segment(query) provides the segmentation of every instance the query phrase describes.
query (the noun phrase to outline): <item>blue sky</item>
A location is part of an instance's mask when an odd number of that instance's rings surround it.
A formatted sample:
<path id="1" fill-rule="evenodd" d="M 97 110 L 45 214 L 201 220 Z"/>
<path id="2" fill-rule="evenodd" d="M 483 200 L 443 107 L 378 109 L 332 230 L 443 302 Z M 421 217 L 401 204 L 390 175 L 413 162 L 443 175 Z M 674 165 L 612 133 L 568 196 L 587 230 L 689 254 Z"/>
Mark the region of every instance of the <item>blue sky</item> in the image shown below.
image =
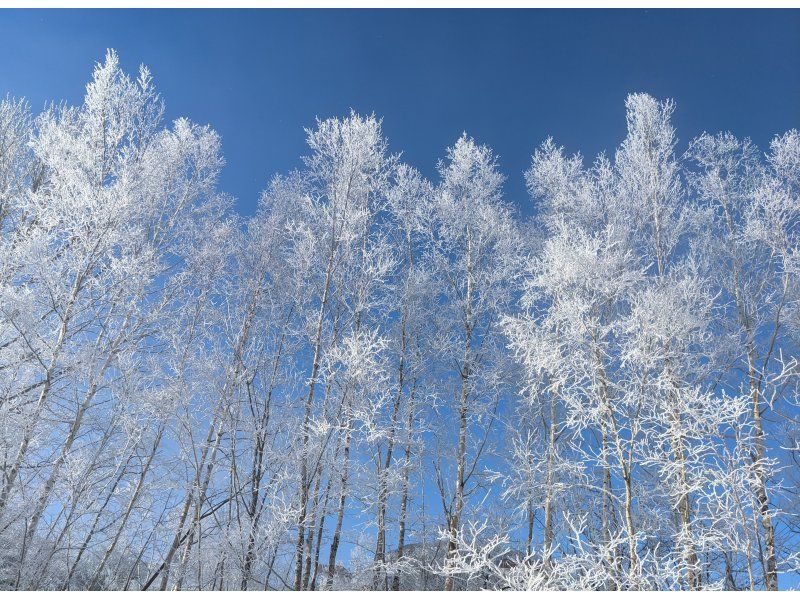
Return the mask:
<path id="1" fill-rule="evenodd" d="M 772 135 L 800 125 L 800 11 L 674 10 L 403 10 L 5 10 L 0 13 L 0 93 L 27 97 L 36 110 L 50 100 L 79 101 L 94 62 L 102 59 L 106 48 L 115 47 L 129 72 L 142 62 L 150 67 L 166 103 L 168 118 L 183 116 L 211 125 L 221 134 L 227 163 L 219 187 L 237 198 L 242 213 L 252 213 L 259 192 L 273 173 L 295 168 L 305 150 L 303 127 L 312 126 L 315 118 L 346 114 L 350 108 L 383 116 L 390 149 L 434 178 L 436 161 L 463 130 L 493 147 L 508 178 L 506 197 L 528 211 L 522 175 L 533 149 L 549 134 L 569 149 L 590 157 L 602 150 L 612 151 L 625 134 L 624 99 L 628 92 L 641 91 L 677 100 L 675 123 L 682 143 L 703 131 L 730 130 L 765 147 Z"/>

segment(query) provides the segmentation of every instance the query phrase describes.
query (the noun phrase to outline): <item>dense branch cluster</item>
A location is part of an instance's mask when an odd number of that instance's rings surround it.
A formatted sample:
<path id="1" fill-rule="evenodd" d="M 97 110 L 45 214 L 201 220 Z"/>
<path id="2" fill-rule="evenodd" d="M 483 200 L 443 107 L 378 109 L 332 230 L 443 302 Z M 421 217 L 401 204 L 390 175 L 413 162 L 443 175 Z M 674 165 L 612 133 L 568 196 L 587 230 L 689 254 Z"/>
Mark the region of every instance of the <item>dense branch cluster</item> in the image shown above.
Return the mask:
<path id="1" fill-rule="evenodd" d="M 55 105 L 34 116 L 24 101 L 7 98 L 0 103 L 0 581 L 2 589 L 775 589 L 795 583 L 800 566 L 800 368 L 800 132 L 776 136 L 765 153 L 728 133 L 700 135 L 678 153 L 670 102 L 635 93 L 627 98 L 627 135 L 613 156 L 585 163 L 548 139 L 537 148 L 525 176 L 534 215 L 526 220 L 501 196 L 504 179 L 492 150 L 463 135 L 445 153 L 433 182 L 389 152 L 378 118 L 354 114 L 316 122 L 300 169 L 271 180 L 253 217 L 241 217 L 216 185 L 223 163 L 217 133 L 181 118 L 168 125 L 148 70 L 129 78 L 112 51 L 95 70 L 81 106 Z"/>

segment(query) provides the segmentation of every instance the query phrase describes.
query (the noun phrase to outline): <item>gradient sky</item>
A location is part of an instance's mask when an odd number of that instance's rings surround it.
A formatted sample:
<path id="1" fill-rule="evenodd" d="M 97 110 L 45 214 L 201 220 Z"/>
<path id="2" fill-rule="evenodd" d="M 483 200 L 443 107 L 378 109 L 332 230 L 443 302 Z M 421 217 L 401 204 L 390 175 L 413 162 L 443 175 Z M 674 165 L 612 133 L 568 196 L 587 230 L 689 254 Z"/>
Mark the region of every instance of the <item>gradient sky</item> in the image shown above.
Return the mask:
<path id="1" fill-rule="evenodd" d="M 49 100 L 79 101 L 95 61 L 102 60 L 106 48 L 116 48 L 124 68 L 132 73 L 140 62 L 149 65 L 167 106 L 167 118 L 186 116 L 197 123 L 209 123 L 221 134 L 227 163 L 219 187 L 238 199 L 238 210 L 251 214 L 260 191 L 272 174 L 296 167 L 305 149 L 303 127 L 313 126 L 314 118 L 348 114 L 349 109 L 382 115 L 391 150 L 433 178 L 437 161 L 463 130 L 494 149 L 507 176 L 506 197 L 529 211 L 522 175 L 534 148 L 549 134 L 569 149 L 590 157 L 602 150 L 612 151 L 625 134 L 624 99 L 628 92 L 641 91 L 677 100 L 675 122 L 682 144 L 703 131 L 730 130 L 765 147 L 772 135 L 800 125 L 800 10 L 348 10 L 0 10 L 0 93 L 26 97 L 37 111 Z"/>

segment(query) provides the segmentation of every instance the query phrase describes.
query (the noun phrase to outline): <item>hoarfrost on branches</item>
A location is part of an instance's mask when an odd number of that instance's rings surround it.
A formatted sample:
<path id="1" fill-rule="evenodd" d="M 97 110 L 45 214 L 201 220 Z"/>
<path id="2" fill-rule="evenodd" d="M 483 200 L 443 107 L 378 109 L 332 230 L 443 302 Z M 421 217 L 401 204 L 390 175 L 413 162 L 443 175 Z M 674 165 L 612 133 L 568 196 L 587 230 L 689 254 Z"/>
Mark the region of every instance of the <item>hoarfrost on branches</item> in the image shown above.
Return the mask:
<path id="1" fill-rule="evenodd" d="M 392 589 L 612 590 L 775 589 L 793 584 L 800 567 L 800 470 L 798 333 L 800 324 L 800 132 L 779 133 L 764 151 L 726 131 L 681 143 L 671 122 L 676 103 L 636 92 L 625 100 L 627 134 L 617 150 L 588 162 L 547 138 L 535 150 L 524 176 L 535 214 L 525 221 L 503 196 L 504 174 L 492 149 L 464 133 L 444 151 L 432 181 L 390 151 L 379 117 L 354 113 L 320 120 L 306 134 L 308 148 L 300 169 L 270 179 L 253 216 L 239 216 L 216 182 L 224 163 L 217 133 L 183 118 L 164 123 L 164 104 L 146 67 L 131 78 L 111 50 L 95 69 L 80 105 L 55 104 L 35 115 L 23 99 L 0 100 L 0 587 L 4 589 Z"/>

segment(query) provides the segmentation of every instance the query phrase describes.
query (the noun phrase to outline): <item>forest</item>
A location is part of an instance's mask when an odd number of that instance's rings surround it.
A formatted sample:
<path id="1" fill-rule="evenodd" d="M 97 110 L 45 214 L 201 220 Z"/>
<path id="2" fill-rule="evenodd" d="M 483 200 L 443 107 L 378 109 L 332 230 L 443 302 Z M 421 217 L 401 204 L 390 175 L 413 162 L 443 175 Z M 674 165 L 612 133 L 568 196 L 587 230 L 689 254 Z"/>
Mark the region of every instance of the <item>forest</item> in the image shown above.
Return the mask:
<path id="1" fill-rule="evenodd" d="M 524 176 L 529 198 L 504 198 L 504 176 L 494 151 L 465 134 L 443 150 L 432 181 L 391 151 L 379 117 L 354 113 L 320 120 L 306 132 L 307 149 L 298 169 L 266 180 L 254 215 L 244 216 L 217 182 L 224 163 L 218 133 L 182 118 L 165 123 L 163 102 L 147 67 L 128 75 L 112 50 L 94 69 L 81 104 L 55 103 L 35 114 L 24 99 L 7 96 L 0 109 L 0 590 L 23 590 L 503 590 L 775 590 L 799 587 L 800 556 L 800 131 L 777 134 L 765 149 L 726 131 L 679 142 L 671 121 L 675 102 L 633 92 L 619 109 L 621 143 L 612 154 L 586 159 L 545 136 L 530 140 L 532 155 Z"/>

